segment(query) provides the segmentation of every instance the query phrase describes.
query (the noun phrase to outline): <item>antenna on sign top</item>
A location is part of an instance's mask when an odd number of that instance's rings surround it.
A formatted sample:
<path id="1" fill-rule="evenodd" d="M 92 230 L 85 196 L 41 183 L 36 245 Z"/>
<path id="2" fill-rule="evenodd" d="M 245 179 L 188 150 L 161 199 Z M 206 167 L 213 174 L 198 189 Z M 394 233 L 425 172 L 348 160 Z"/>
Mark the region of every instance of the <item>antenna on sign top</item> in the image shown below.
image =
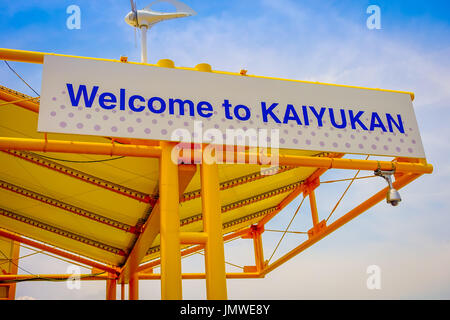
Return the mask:
<path id="1" fill-rule="evenodd" d="M 147 30 L 157 23 L 162 21 L 184 17 L 192 16 L 196 14 L 194 10 L 185 4 L 177 0 L 158 0 L 153 2 L 141 10 L 136 10 L 136 2 L 130 0 L 131 6 L 131 12 L 128 13 L 125 18 L 126 23 L 135 28 L 135 40 L 136 38 L 136 28 L 139 28 L 141 32 L 141 63 L 147 63 Z M 160 3 L 168 3 L 172 5 L 176 8 L 176 12 L 161 12 L 152 10 L 152 7 Z"/>

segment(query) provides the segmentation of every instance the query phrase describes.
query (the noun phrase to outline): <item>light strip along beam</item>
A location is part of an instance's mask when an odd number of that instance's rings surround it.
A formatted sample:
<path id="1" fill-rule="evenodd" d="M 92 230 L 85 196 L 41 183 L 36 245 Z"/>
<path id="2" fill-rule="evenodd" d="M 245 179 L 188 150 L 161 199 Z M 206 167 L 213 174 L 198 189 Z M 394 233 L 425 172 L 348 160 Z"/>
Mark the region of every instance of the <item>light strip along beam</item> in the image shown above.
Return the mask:
<path id="1" fill-rule="evenodd" d="M 0 207 L 0 216 L 2 216 L 13 219 L 20 222 L 54 233 L 72 240 L 77 241 L 120 256 L 126 256 L 126 252 L 124 250 L 93 240 L 65 230 L 59 228 L 39 221 L 37 220 L 6 209 Z"/>
<path id="2" fill-rule="evenodd" d="M 287 185 L 283 187 L 266 192 L 252 197 L 222 206 L 221 211 L 223 213 L 239 208 L 243 206 L 249 205 L 283 193 L 288 192 L 293 190 L 303 183 L 303 180 L 295 183 Z M 198 221 L 202 220 L 202 213 L 180 220 L 180 226 L 182 226 Z"/>
<path id="3" fill-rule="evenodd" d="M 149 203 L 153 206 L 156 201 L 153 196 L 148 194 L 125 187 L 120 185 L 94 176 L 58 163 L 47 159 L 31 152 L 28 152 L 16 150 L 1 150 L 4 152 L 11 155 L 30 162 L 72 177 L 119 194 L 142 202 Z"/>
<path id="4" fill-rule="evenodd" d="M 270 168 L 260 171 L 244 176 L 233 179 L 220 183 L 220 191 L 226 190 L 247 183 L 261 179 L 267 177 L 269 177 L 274 174 L 278 174 L 296 168 L 289 166 L 282 166 L 274 168 Z M 198 198 L 201 196 L 201 191 L 199 188 L 198 190 L 192 191 L 184 194 L 180 200 L 180 202 L 184 202 Z"/>
<path id="5" fill-rule="evenodd" d="M 138 227 L 132 226 L 97 214 L 72 205 L 66 203 L 46 196 L 24 188 L 15 185 L 2 180 L 0 180 L 0 188 L 10 191 L 15 193 L 32 199 L 58 208 L 85 218 L 87 218 L 124 231 L 136 234 L 140 232 Z"/>

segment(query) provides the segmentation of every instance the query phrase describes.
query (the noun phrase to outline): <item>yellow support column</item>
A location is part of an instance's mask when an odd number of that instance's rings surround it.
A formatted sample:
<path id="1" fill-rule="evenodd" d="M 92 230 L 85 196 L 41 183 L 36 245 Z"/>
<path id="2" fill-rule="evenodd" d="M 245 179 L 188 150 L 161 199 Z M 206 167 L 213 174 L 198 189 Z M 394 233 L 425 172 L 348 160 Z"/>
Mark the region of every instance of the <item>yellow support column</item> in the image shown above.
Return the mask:
<path id="1" fill-rule="evenodd" d="M 263 270 L 264 266 L 264 257 L 262 244 L 262 240 L 261 233 L 259 230 L 255 230 L 252 234 L 253 241 L 254 247 L 255 261 L 257 272 L 261 272 Z"/>
<path id="2" fill-rule="evenodd" d="M 161 242 L 160 246 L 161 252 L 161 299 L 166 300 L 178 300 L 182 299 L 181 255 L 180 248 L 180 229 L 179 206 L 179 195 L 178 164 L 173 161 L 171 157 L 172 150 L 175 144 L 168 142 L 161 142 L 160 175 L 160 195 L 159 199 L 160 203 L 160 232 Z"/>
<path id="3" fill-rule="evenodd" d="M 116 290 L 117 282 L 115 278 L 113 278 L 113 275 L 109 273 L 108 275 L 108 279 L 106 281 L 106 300 L 116 300 Z"/>
<path id="4" fill-rule="evenodd" d="M 221 206 L 219 192 L 219 184 L 218 167 L 217 163 L 209 164 L 205 163 L 205 158 L 201 165 L 201 190 L 203 214 L 203 224 L 204 232 L 208 234 L 205 249 L 205 269 L 206 279 L 207 299 L 212 300 L 223 300 L 227 299 L 226 275 L 225 268 L 224 248 L 222 231 Z"/>
<path id="5" fill-rule="evenodd" d="M 121 284 L 121 300 L 125 300 L 125 284 L 123 281 Z"/>
<path id="6" fill-rule="evenodd" d="M 2 253 L 0 253 L 0 261 L 3 260 L 5 262 L 0 264 L 0 275 L 17 275 L 18 273 L 19 256 L 20 248 L 20 243 L 6 238 L 0 237 L 0 249 Z M 4 284 L 0 284 L 0 300 L 15 300 L 16 283 L 6 283 Z M 7 262 L 9 259 L 9 263 Z"/>
<path id="7" fill-rule="evenodd" d="M 314 186 L 310 187 L 309 186 L 307 190 L 309 198 L 309 203 L 311 207 L 311 214 L 313 222 L 313 226 L 308 232 L 308 237 L 311 238 L 315 236 L 319 233 L 322 232 L 327 225 L 327 221 L 323 220 L 319 222 L 319 213 L 317 212 L 317 208 L 316 195 L 314 191 L 315 187 L 317 187 L 317 184 L 314 188 Z"/>
<path id="8" fill-rule="evenodd" d="M 313 189 L 309 191 L 309 195 L 311 211 L 312 215 L 313 225 L 314 227 L 318 225 L 319 223 L 318 213 L 315 195 L 315 193 Z"/>
<path id="9" fill-rule="evenodd" d="M 130 274 L 128 287 L 129 293 L 128 297 L 129 299 L 130 300 L 138 300 L 139 298 L 139 276 L 138 272 L 133 272 Z"/>

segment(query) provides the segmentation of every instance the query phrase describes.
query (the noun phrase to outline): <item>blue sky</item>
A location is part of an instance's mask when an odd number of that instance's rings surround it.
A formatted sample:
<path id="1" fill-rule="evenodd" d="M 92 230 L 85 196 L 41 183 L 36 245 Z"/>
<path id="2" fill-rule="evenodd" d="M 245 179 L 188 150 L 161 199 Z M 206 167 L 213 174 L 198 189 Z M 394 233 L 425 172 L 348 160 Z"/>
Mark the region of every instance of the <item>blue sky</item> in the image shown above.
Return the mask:
<path id="1" fill-rule="evenodd" d="M 150 64 L 167 57 L 178 66 L 192 67 L 201 62 L 210 63 L 215 70 L 238 71 L 243 68 L 254 74 L 415 92 L 414 106 L 428 160 L 436 167 L 433 175 L 423 177 L 401 191 L 404 201 L 394 209 L 382 203 L 261 280 L 228 280 L 229 297 L 233 299 L 385 298 L 389 299 L 428 298 L 450 298 L 450 237 L 448 229 L 450 208 L 449 192 L 450 188 L 449 112 L 450 90 L 450 5 L 449 1 L 325 1 L 262 0 L 258 1 L 186 1 L 198 14 L 194 17 L 161 23 L 150 30 L 148 47 Z M 0 16 L 0 44 L 8 48 L 117 59 L 124 54 L 134 61 L 139 61 L 140 51 L 135 47 L 133 29 L 122 21 L 129 10 L 129 0 L 115 1 L 3 1 Z M 84 283 L 81 292 L 68 291 L 63 284 L 22 283 L 18 287 L 18 296 L 31 296 L 42 299 L 55 297 L 104 299 L 104 284 Z M 367 194 L 383 186 L 383 181 L 371 180 L 353 185 L 335 216 L 343 214 Z M 345 188 L 341 185 L 325 186 L 318 193 L 320 215 L 326 217 Z M 11 63 L 36 90 L 40 91 L 42 66 Z M 382 270 L 382 290 L 370 291 L 365 286 L 367 265 L 378 264 Z M 28 94 L 33 94 L 3 64 L 0 68 L 1 84 Z M 66 29 L 66 7 L 76 3 L 81 9 L 81 30 Z M 381 8 L 381 30 L 368 30 L 366 8 L 373 3 Z M 186 281 L 184 292 L 186 298 L 204 298 L 204 281 Z M 48 258 L 38 257 L 23 260 L 23 266 L 32 272 L 48 272 Z M 141 285 L 141 298 L 159 298 L 159 283 L 149 282 Z M 289 220 L 298 200 L 273 222 L 273 228 L 283 228 Z M 227 252 L 233 251 L 241 264 L 251 264 L 241 247 L 232 244 L 227 246 Z M 301 231 L 309 222 L 306 205 L 301 216 L 296 219 L 292 229 Z M 268 234 L 266 251 L 269 256 L 280 235 Z M 278 252 L 292 248 L 295 236 L 289 236 Z M 200 257 L 194 257 L 186 264 L 186 270 L 202 262 Z M 64 273 L 67 265 L 54 262 L 55 273 Z M 138 1 L 138 9 L 150 3 Z"/>

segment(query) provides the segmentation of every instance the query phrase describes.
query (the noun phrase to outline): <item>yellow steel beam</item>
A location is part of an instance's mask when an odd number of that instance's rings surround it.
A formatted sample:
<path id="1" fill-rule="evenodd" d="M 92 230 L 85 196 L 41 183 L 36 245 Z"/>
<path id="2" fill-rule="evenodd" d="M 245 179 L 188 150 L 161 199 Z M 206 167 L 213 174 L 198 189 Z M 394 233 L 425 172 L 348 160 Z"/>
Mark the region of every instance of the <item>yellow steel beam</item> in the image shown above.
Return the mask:
<path id="1" fill-rule="evenodd" d="M 182 300 L 181 262 L 180 243 L 180 227 L 179 204 L 179 194 L 174 190 L 179 190 L 178 171 L 178 165 L 173 161 L 171 155 L 175 143 L 161 142 L 161 146 L 162 152 L 160 162 L 160 175 L 159 179 L 160 183 L 160 222 L 161 254 L 161 298 L 164 300 Z"/>
<path id="2" fill-rule="evenodd" d="M 16 281 L 25 280 L 42 281 L 46 281 L 57 280 L 64 281 L 74 277 L 74 274 L 19 274 L 15 275 L 0 275 L 0 283 L 3 281 Z M 111 277 L 106 273 L 101 274 L 80 274 L 80 280 L 107 280 Z"/>
<path id="3" fill-rule="evenodd" d="M 121 282 L 123 283 L 120 283 L 121 291 L 121 300 L 125 300 L 125 283 Z"/>
<path id="4" fill-rule="evenodd" d="M 33 97 L 31 98 L 26 98 L 10 101 L 8 101 L 0 103 L 0 107 L 5 105 L 12 104 L 17 104 L 17 103 L 29 101 L 39 99 L 39 97 Z"/>
<path id="5" fill-rule="evenodd" d="M 42 194 L 21 187 L 0 179 L 0 189 L 8 190 L 24 197 L 26 197 L 63 210 L 72 214 L 88 219 L 101 223 L 120 230 L 133 233 L 137 233 L 138 231 L 136 227 L 109 218 L 84 209 L 79 207 L 74 206 L 65 202 L 60 201 L 56 199 L 48 197 Z"/>
<path id="6" fill-rule="evenodd" d="M 313 225 L 314 226 L 318 225 L 319 221 L 317 206 L 315 194 L 315 192 L 314 190 L 310 190 L 309 192 L 309 196 L 311 212 L 312 215 Z"/>
<path id="7" fill-rule="evenodd" d="M 75 141 L 52 140 L 20 138 L 0 137 L 0 150 L 22 150 L 48 152 L 74 153 L 119 156 L 150 157 L 160 157 L 161 153 L 161 148 L 156 146 L 132 145 L 83 142 Z M 378 169 L 385 170 L 391 170 L 395 169 L 396 173 L 406 173 L 429 174 L 433 172 L 433 166 L 423 161 L 419 163 L 384 161 L 333 158 L 323 157 L 301 156 L 289 155 L 279 155 L 279 165 L 335 169 L 362 170 L 374 171 Z M 235 155 L 243 155 L 243 162 L 236 163 L 248 163 L 249 159 L 259 154 L 253 155 L 247 152 L 236 152 Z"/>
<path id="8" fill-rule="evenodd" d="M 262 239 L 261 235 L 263 230 L 256 228 L 255 229 L 252 233 L 253 243 L 254 247 L 255 263 L 257 272 L 259 273 L 263 270 L 264 266 L 264 256 L 262 243 Z"/>
<path id="9" fill-rule="evenodd" d="M 6 101 L 10 103 L 24 108 L 37 113 L 39 112 L 39 103 L 33 100 L 39 98 L 39 97 L 32 98 L 32 97 L 23 94 L 2 86 L 0 86 L 0 99 Z M 34 99 L 30 100 L 25 100 L 17 102 L 17 100 L 21 100 L 19 99 Z"/>
<path id="10" fill-rule="evenodd" d="M 122 268 L 121 275 L 119 281 L 122 282 L 128 282 L 129 280 L 130 271 L 136 270 L 149 249 L 154 240 L 160 231 L 160 202 L 158 201 L 154 207 L 148 219 L 144 225 L 143 230 L 136 241 L 127 259 Z M 196 172 L 196 165 L 178 165 L 179 189 L 179 196 L 181 196 L 192 179 Z"/>
<path id="11" fill-rule="evenodd" d="M 180 235 L 180 243 L 183 244 L 204 244 L 207 242 L 208 238 L 208 234 L 204 232 L 181 232 Z"/>
<path id="12" fill-rule="evenodd" d="M 264 227 L 265 223 L 266 224 L 276 215 L 283 209 L 303 192 L 305 191 L 305 184 L 300 184 L 299 186 L 284 199 L 283 199 L 279 205 L 277 210 L 274 211 L 262 218 L 258 223 L 258 228 Z M 320 176 L 324 174 L 328 169 L 326 168 L 320 168 L 315 171 L 308 179 L 310 179 L 314 180 L 320 178 Z M 335 156 L 339 158 L 343 156 L 343 154 L 339 154 Z"/>
<path id="13" fill-rule="evenodd" d="M 226 235 L 223 238 L 223 242 L 233 240 L 237 238 L 250 232 L 251 230 L 248 228 L 244 228 L 246 229 L 239 230 Z M 144 272 L 160 265 L 160 259 L 156 259 L 156 260 L 149 262 L 139 266 L 137 270 L 138 271 L 140 272 Z M 203 244 L 201 245 L 196 245 L 182 251 L 181 254 L 182 257 L 195 253 L 196 253 L 204 249 L 205 246 Z"/>
<path id="14" fill-rule="evenodd" d="M 328 226 L 326 226 L 313 236 L 265 268 L 260 274 L 264 275 L 268 273 L 294 257 L 311 246 L 325 237 L 350 221 L 380 202 L 385 199 L 388 188 L 385 188 L 380 191 Z M 421 175 L 413 174 L 405 174 L 393 183 L 394 188 L 400 189 L 419 177 Z"/>
<path id="15" fill-rule="evenodd" d="M 275 207 L 270 207 L 244 216 L 227 222 L 223 223 L 222 227 L 224 235 L 225 233 L 234 232 L 229 230 L 237 230 L 240 228 L 247 228 L 243 230 L 247 230 L 249 225 L 256 223 L 263 217 L 273 212 L 278 210 L 278 206 L 273 206 Z M 159 246 L 154 246 L 148 250 L 147 255 L 151 255 L 156 253 L 160 251 Z M 229 234 L 223 237 L 224 242 L 229 240 L 228 238 Z"/>
<path id="16" fill-rule="evenodd" d="M 84 59 L 124 63 L 119 60 L 97 58 L 76 56 L 67 55 L 51 53 L 37 52 L 0 48 L 0 60 L 19 61 L 17 62 L 35 63 L 42 64 L 44 61 L 44 57 L 49 55 Z M 342 85 L 307 81 L 302 80 L 284 79 L 273 77 L 268 77 L 245 74 L 244 76 L 256 78 L 278 80 L 301 83 L 332 86 L 337 87 L 352 88 L 386 92 L 392 92 L 406 94 L 410 95 L 411 99 L 414 100 L 414 93 L 405 91 L 390 90 L 375 88 L 369 88 L 357 86 Z M 242 73 L 236 73 L 213 70 L 212 71 L 210 66 L 205 64 L 201 64 L 194 68 L 176 67 L 172 65 L 169 67 L 173 67 L 176 69 L 186 70 L 205 71 L 221 74 L 233 75 L 242 77 Z M 136 64 L 143 64 L 141 63 L 127 61 L 127 63 Z M 150 64 L 145 65 L 162 66 L 162 64 L 154 65 Z"/>
<path id="17" fill-rule="evenodd" d="M 9 265 L 9 271 L 7 266 L 8 274 L 14 275 L 18 275 L 18 268 L 20 256 L 20 244 L 16 241 L 11 241 L 11 246 L 9 252 L 6 254 L 9 255 L 1 258 L 7 258 L 10 260 L 5 260 Z M 4 293 L 0 293 L 0 300 L 15 300 L 16 287 L 16 283 L 12 282 L 14 283 L 2 284 L 0 282 L 0 286 L 6 290 L 2 292 Z M 4 271 L 6 270 L 1 270 Z"/>
<path id="18" fill-rule="evenodd" d="M 279 165 L 320 168 L 331 169 L 365 170 L 374 171 L 378 169 L 385 170 L 394 170 L 398 173 L 409 173 L 428 174 L 433 172 L 433 166 L 429 164 L 425 163 L 396 162 L 390 161 L 363 160 L 357 159 L 327 158 L 329 157 L 298 156 L 296 155 L 280 154 L 278 160 Z M 249 160 L 254 159 L 258 159 L 258 163 L 261 163 L 260 154 L 249 152 L 235 152 L 235 163 L 249 163 Z M 241 156 L 243 160 L 239 161 Z"/>
<path id="19" fill-rule="evenodd" d="M 229 236 L 234 234 L 238 234 L 244 232 L 241 234 L 250 233 L 244 230 L 249 230 L 248 226 L 258 222 L 261 218 L 279 209 L 275 206 L 261 210 L 225 223 L 223 223 L 222 227 L 224 235 L 229 232 L 233 233 L 228 234 L 223 237 L 223 241 L 225 242 L 230 240 Z M 160 251 L 159 245 L 148 249 L 147 255 L 153 255 Z M 204 245 L 198 245 L 199 249 L 204 249 Z M 246 228 L 235 232 L 229 230 L 237 230 L 240 228 Z M 137 268 L 140 269 L 141 267 Z"/>
<path id="20" fill-rule="evenodd" d="M 257 172 L 243 176 L 242 176 L 220 183 L 220 191 L 230 189 L 248 183 L 265 178 L 270 177 L 276 174 L 280 174 L 289 170 L 295 169 L 293 168 L 295 167 L 281 166 L 280 167 L 263 169 Z M 180 202 L 184 202 L 199 198 L 201 195 L 201 189 L 191 191 L 183 194 L 182 199 L 181 197 Z"/>
<path id="21" fill-rule="evenodd" d="M 108 274 L 108 278 L 106 281 L 106 300 L 116 300 L 116 293 L 117 281 L 116 277 L 110 274 Z"/>
<path id="22" fill-rule="evenodd" d="M 209 164 L 204 161 L 201 165 L 201 179 L 203 222 L 204 231 L 208 236 L 205 247 L 205 269 L 206 279 L 207 299 L 212 300 L 222 300 L 227 299 L 227 289 L 226 285 L 224 248 L 222 234 L 221 205 L 220 201 L 218 167 L 217 163 Z"/>
<path id="23" fill-rule="evenodd" d="M 94 247 L 119 256 L 126 256 L 126 252 L 122 249 L 84 236 L 78 234 L 40 221 L 36 219 L 32 218 L 14 211 L 8 210 L 4 208 L 0 207 L 0 216 L 2 216 L 31 226 L 35 228 L 38 228 L 44 231 L 53 233 L 71 240 L 79 242 L 81 244 L 89 245 Z"/>
<path id="24" fill-rule="evenodd" d="M 118 273 L 118 269 L 114 267 L 110 267 L 99 263 L 65 251 L 35 241 L 21 236 L 15 233 L 8 231 L 4 229 L 0 228 L 0 236 L 31 246 L 35 248 L 49 252 L 68 259 L 96 268 L 109 273 L 116 274 Z"/>
<path id="25" fill-rule="evenodd" d="M 239 208 L 245 206 L 277 196 L 283 193 L 286 193 L 292 190 L 295 190 L 298 186 L 302 184 L 302 180 L 288 185 L 283 186 L 279 188 L 272 190 L 244 199 L 231 203 L 225 205 L 221 207 L 221 212 L 222 214 Z M 180 221 L 180 225 L 183 226 L 203 219 L 202 213 L 200 213 L 195 215 L 185 218 Z"/>
<path id="26" fill-rule="evenodd" d="M 59 280 L 63 281 L 71 278 L 74 274 L 38 274 L 34 275 L 24 274 L 17 275 L 0 275 L 0 285 L 2 281 L 32 280 L 37 281 L 44 281 Z M 231 279 L 257 278 L 261 278 L 264 276 L 257 272 L 250 272 L 246 273 L 226 273 L 226 278 Z M 80 274 L 80 281 L 92 281 L 99 280 L 103 281 L 107 280 L 111 280 L 107 273 L 103 274 L 96 275 L 92 274 Z M 136 277 L 140 280 L 157 280 L 161 279 L 161 274 L 141 273 Z M 205 279 L 206 277 L 204 273 L 184 273 L 181 275 L 182 279 Z"/>
<path id="27" fill-rule="evenodd" d="M 96 143 L 90 142 L 70 141 L 56 140 L 34 139 L 20 138 L 0 137 L 0 150 L 21 150 L 47 152 L 75 153 L 86 154 L 108 155 L 113 156 L 123 156 L 146 157 L 156 158 L 160 156 L 161 152 L 160 147 L 154 146 L 132 145 L 109 143 Z"/>
<path id="28" fill-rule="evenodd" d="M 107 180 L 98 177 L 90 174 L 59 163 L 48 159 L 47 157 L 31 152 L 16 150 L 2 150 L 2 152 L 40 166 L 63 174 L 76 179 L 119 194 L 143 202 L 150 203 L 152 206 L 156 202 L 154 196 L 146 193 L 141 192 Z"/>
<path id="29" fill-rule="evenodd" d="M 225 276 L 228 279 L 242 279 L 257 278 L 261 278 L 264 276 L 257 272 L 242 272 L 240 273 L 226 273 Z M 181 275 L 182 279 L 206 279 L 206 275 L 203 273 L 184 273 Z M 161 279 L 161 274 L 152 274 L 146 273 L 148 274 L 140 274 L 139 277 L 140 280 L 157 280 Z"/>

